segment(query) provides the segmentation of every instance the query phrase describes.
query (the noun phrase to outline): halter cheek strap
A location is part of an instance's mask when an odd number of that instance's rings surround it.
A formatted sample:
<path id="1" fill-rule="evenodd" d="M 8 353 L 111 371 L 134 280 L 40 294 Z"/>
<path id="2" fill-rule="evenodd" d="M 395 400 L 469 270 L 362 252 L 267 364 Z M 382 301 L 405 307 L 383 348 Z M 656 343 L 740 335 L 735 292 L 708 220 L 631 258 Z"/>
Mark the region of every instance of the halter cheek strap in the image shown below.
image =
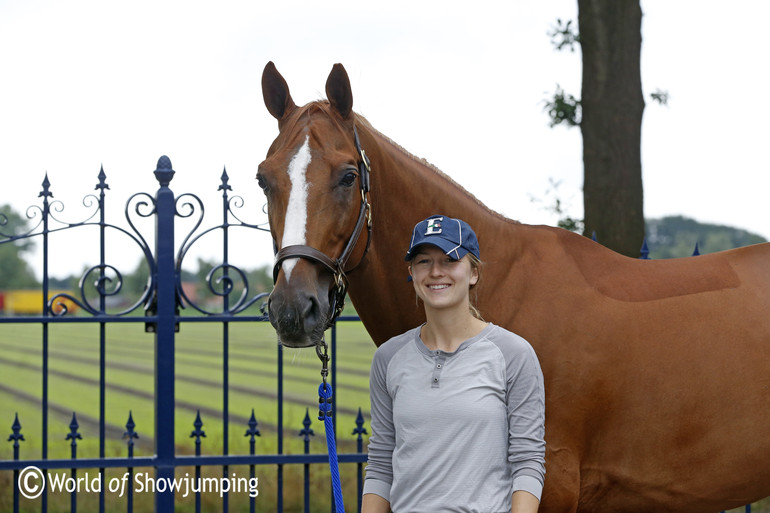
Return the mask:
<path id="1" fill-rule="evenodd" d="M 368 252 L 371 240 L 372 219 L 371 214 L 371 207 L 366 196 L 370 189 L 370 176 L 371 170 L 369 158 L 361 147 L 357 131 L 354 125 L 353 129 L 356 149 L 360 158 L 358 163 L 359 177 L 359 187 L 361 194 L 361 201 L 358 218 L 353 231 L 340 257 L 334 260 L 321 251 L 306 245 L 293 245 L 282 248 L 276 252 L 273 273 L 274 284 L 277 280 L 281 265 L 286 259 L 295 258 L 303 258 L 320 264 L 333 274 L 335 283 L 334 288 L 330 290 L 329 297 L 330 308 L 326 328 L 330 327 L 341 313 L 343 309 L 348 286 L 348 282 L 345 273 L 351 271 L 361 263 Z M 347 263 L 362 233 L 365 225 L 367 229 L 367 240 L 363 255 L 360 261 L 346 271 Z"/>

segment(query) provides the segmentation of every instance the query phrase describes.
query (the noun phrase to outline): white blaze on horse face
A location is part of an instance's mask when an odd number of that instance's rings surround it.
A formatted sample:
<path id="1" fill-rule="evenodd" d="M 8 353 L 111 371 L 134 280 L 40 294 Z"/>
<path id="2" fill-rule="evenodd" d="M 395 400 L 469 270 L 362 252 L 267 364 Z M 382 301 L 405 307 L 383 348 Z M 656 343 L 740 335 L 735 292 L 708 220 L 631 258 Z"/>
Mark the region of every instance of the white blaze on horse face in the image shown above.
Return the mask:
<path id="1" fill-rule="evenodd" d="M 306 179 L 306 174 L 311 158 L 308 134 L 303 144 L 292 158 L 288 167 L 288 173 L 291 184 L 290 194 L 286 213 L 282 247 L 306 244 L 307 203 L 307 198 L 309 185 Z M 287 282 L 290 278 L 293 269 L 298 259 L 293 258 L 285 260 L 281 265 Z"/>

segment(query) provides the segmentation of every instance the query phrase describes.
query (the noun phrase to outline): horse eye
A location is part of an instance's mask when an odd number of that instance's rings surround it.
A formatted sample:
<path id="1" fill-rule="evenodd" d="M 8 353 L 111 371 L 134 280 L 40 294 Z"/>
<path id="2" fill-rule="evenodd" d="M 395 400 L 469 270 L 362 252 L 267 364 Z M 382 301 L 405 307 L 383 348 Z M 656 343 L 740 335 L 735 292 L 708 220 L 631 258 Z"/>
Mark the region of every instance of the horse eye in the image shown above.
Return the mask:
<path id="1" fill-rule="evenodd" d="M 355 182 L 357 176 L 355 172 L 349 172 L 344 175 L 340 181 L 340 185 L 345 186 L 343 187 L 348 187 L 352 186 Z"/>

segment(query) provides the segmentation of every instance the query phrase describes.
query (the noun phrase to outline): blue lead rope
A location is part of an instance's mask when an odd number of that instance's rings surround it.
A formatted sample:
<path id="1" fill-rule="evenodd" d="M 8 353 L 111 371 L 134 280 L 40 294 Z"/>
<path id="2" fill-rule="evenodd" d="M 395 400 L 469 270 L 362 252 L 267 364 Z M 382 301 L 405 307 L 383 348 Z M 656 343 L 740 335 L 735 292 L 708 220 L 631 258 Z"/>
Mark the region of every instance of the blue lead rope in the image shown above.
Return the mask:
<path id="1" fill-rule="evenodd" d="M 331 385 L 324 381 L 319 387 L 319 414 L 318 419 L 324 421 L 328 450 L 328 455 L 335 505 L 336 513 L 344 513 L 344 507 L 336 448 L 336 444 L 332 416 L 332 401 L 333 393 Z"/>

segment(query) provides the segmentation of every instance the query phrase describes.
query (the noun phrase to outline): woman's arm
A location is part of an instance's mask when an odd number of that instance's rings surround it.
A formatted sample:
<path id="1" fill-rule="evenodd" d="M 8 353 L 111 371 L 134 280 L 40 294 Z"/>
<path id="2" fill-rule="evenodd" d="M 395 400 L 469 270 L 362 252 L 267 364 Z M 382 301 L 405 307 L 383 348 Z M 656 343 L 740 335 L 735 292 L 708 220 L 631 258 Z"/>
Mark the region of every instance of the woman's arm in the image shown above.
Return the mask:
<path id="1" fill-rule="evenodd" d="M 386 500 L 378 495 L 371 493 L 363 494 L 362 507 L 361 513 L 390 513 L 390 503 Z"/>
<path id="2" fill-rule="evenodd" d="M 515 491 L 512 496 L 512 513 L 537 513 L 539 506 L 539 501 L 535 496 L 528 492 L 524 491 Z"/>
<path id="3" fill-rule="evenodd" d="M 524 345 L 518 344 L 518 353 L 509 354 L 507 365 L 508 386 L 507 395 L 507 403 L 509 422 L 508 460 L 512 464 L 513 476 L 513 492 L 528 492 L 539 501 L 543 489 L 545 473 L 545 442 L 544 438 L 545 400 L 543 377 L 536 354 L 529 344 Z"/>
<path id="4" fill-rule="evenodd" d="M 375 352 L 370 373 L 371 426 L 372 430 L 368 445 L 368 460 L 366 468 L 366 477 L 363 489 L 363 511 L 370 511 L 374 513 L 389 511 L 390 490 L 393 479 L 392 462 L 395 443 L 395 429 L 393 421 L 392 399 L 387 388 L 387 365 L 390 359 L 388 354 L 384 354 L 383 348 L 388 349 L 386 343 Z"/>

